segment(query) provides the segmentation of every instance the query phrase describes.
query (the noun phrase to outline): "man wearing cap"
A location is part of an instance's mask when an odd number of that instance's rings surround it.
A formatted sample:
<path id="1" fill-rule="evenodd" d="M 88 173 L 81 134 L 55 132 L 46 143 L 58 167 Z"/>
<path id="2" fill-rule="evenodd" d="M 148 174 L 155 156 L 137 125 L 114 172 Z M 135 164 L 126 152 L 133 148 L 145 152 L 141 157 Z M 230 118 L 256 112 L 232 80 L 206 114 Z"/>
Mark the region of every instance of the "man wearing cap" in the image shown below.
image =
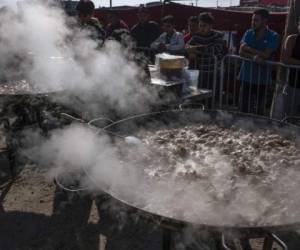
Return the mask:
<path id="1" fill-rule="evenodd" d="M 134 39 L 135 39 L 137 47 L 141 47 L 150 48 L 151 44 L 158 38 L 161 32 L 157 23 L 149 20 L 150 16 L 149 10 L 147 8 L 142 6 L 143 7 L 140 7 L 137 15 L 138 17 L 139 22 L 131 29 L 131 34 Z"/>
<path id="2" fill-rule="evenodd" d="M 89 32 L 90 37 L 94 40 L 99 41 L 99 45 L 102 45 L 105 39 L 106 35 L 105 31 L 102 27 L 98 19 L 94 18 L 93 15 L 95 7 L 94 3 L 92 1 L 86 0 L 82 0 L 77 4 L 76 8 L 78 15 L 79 22 L 82 28 L 88 30 Z"/>

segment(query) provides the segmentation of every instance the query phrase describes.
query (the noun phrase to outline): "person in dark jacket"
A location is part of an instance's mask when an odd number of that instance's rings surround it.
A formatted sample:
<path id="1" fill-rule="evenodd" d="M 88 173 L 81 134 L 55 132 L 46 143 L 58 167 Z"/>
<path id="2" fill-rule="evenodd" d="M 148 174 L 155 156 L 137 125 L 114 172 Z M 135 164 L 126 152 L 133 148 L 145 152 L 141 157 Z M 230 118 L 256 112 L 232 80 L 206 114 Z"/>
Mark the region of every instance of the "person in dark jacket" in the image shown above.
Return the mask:
<path id="1" fill-rule="evenodd" d="M 100 47 L 103 44 L 106 37 L 106 33 L 99 21 L 99 20 L 93 17 L 93 15 L 95 7 L 94 3 L 91 1 L 81 1 L 77 4 L 76 8 L 78 15 L 79 22 L 80 26 L 80 28 L 87 30 L 89 33 L 90 38 L 98 42 Z"/>
<path id="2" fill-rule="evenodd" d="M 127 24 L 121 19 L 118 12 L 116 11 L 111 10 L 107 12 L 108 23 L 106 27 L 106 32 L 108 37 L 112 35 L 112 34 L 115 30 L 124 29 L 130 30 Z"/>
<path id="3" fill-rule="evenodd" d="M 151 44 L 158 38 L 161 32 L 157 23 L 149 20 L 150 16 L 150 14 L 147 8 L 143 7 L 141 7 L 138 12 L 137 16 L 139 21 L 131 30 L 131 34 L 134 39 L 135 39 L 137 47 L 139 47 L 150 48 Z"/>
<path id="4" fill-rule="evenodd" d="M 113 41 L 118 42 L 122 47 L 122 51 L 126 53 L 124 54 L 126 58 L 129 62 L 134 62 L 139 69 L 140 69 L 140 74 L 136 77 L 138 77 L 140 82 L 149 82 L 150 80 L 150 72 L 148 66 L 148 60 L 146 56 L 142 53 L 140 53 L 136 50 L 135 43 L 131 40 L 133 39 L 130 33 L 127 29 L 117 29 L 112 32 L 112 34 L 107 38 L 106 42 Z"/>

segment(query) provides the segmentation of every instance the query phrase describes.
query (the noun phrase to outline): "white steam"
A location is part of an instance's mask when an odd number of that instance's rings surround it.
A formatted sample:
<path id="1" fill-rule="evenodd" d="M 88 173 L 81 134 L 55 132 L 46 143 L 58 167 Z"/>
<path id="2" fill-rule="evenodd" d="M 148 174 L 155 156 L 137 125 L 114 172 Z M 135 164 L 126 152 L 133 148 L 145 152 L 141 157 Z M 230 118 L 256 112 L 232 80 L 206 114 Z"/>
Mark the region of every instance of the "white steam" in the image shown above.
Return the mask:
<path id="1" fill-rule="evenodd" d="M 254 177 L 246 176 L 235 180 L 233 185 L 232 174 L 233 166 L 227 158 L 221 154 L 217 148 L 210 148 L 207 152 L 207 157 L 202 161 L 197 163 L 197 167 L 205 166 L 205 168 L 196 170 L 202 172 L 205 177 L 191 180 L 170 175 L 162 178 L 149 178 L 149 173 L 145 173 L 146 167 L 138 164 L 133 159 L 148 153 L 148 147 L 136 147 L 124 144 L 121 146 L 129 148 L 127 158 L 121 156 L 119 147 L 112 143 L 110 138 L 104 134 L 96 136 L 90 128 L 79 125 L 73 125 L 63 130 L 54 131 L 49 140 L 44 139 L 35 145 L 28 154 L 41 165 L 48 167 L 52 166 L 50 172 L 52 177 L 58 176 L 68 186 L 68 178 L 74 178 L 81 182 L 80 186 L 86 187 L 90 192 L 105 191 L 124 201 L 148 211 L 198 224 L 217 225 L 250 225 L 254 226 L 261 225 L 273 225 L 296 222 L 300 217 L 297 207 L 300 203 L 296 193 L 300 186 L 299 170 L 295 169 L 288 169 L 277 176 L 279 171 L 270 169 L 270 175 L 266 180 L 269 184 L 268 190 L 260 187 L 253 182 Z"/>
<path id="2" fill-rule="evenodd" d="M 66 90 L 67 96 L 76 95 L 88 106 L 92 101 L 103 100 L 120 110 L 144 107 L 153 98 L 153 94 L 148 93 L 140 82 L 142 72 L 130 57 L 129 52 L 116 42 L 106 41 L 104 48 L 98 49 L 99 41 L 94 41 L 89 38 L 89 33 L 85 30 L 78 28 L 74 20 L 67 18 L 61 9 L 41 3 L 41 1 L 31 1 L 30 3 L 22 4 L 18 11 L 8 10 L 0 12 L 0 61 L 1 75 L 9 79 L 15 78 L 17 68 L 34 87 L 44 91 L 55 91 Z M 66 96 L 63 101 L 70 101 Z M 139 107 L 135 104 L 139 102 Z"/>

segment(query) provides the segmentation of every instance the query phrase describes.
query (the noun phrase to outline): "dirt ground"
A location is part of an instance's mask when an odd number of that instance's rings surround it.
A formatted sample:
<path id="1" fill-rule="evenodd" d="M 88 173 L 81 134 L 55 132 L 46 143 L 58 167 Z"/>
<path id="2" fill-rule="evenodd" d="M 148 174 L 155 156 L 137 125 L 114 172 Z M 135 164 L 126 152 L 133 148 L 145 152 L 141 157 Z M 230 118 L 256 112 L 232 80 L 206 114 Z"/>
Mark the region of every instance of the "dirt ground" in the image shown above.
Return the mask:
<path id="1" fill-rule="evenodd" d="M 34 250 L 38 249 L 45 250 L 75 250 L 79 249 L 98 250 L 120 250 L 124 249 L 128 250 L 141 249 L 160 249 L 161 243 L 161 234 L 159 230 L 145 224 L 141 225 L 141 222 L 134 222 L 130 224 L 122 223 L 121 218 L 114 218 L 111 213 L 105 212 L 106 208 L 97 208 L 88 195 L 67 194 L 57 189 L 54 184 L 45 180 L 43 174 L 39 173 L 36 169 L 28 167 L 21 174 L 13 184 L 2 202 L 2 209 L 0 212 L 0 250 Z M 100 210 L 103 218 L 100 219 L 98 210 Z M 3 187 L 2 193 L 6 191 Z"/>

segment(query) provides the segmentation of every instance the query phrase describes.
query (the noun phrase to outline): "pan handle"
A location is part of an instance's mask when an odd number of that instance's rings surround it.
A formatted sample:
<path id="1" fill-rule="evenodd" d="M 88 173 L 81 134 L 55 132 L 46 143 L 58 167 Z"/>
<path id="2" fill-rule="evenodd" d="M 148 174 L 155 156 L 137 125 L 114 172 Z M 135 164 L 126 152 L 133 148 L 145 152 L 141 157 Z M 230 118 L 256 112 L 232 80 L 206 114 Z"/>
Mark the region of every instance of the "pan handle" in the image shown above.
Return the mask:
<path id="1" fill-rule="evenodd" d="M 110 124 L 114 122 L 113 120 L 105 117 L 100 117 L 93 119 L 89 121 L 87 121 L 81 118 L 75 117 L 69 114 L 65 113 L 60 113 L 61 116 L 70 120 L 71 121 L 75 121 L 81 123 L 88 124 L 88 126 L 92 128 L 96 127 L 100 129 L 104 128 L 103 127 L 99 126 L 96 126 L 95 123 L 99 121 L 107 121 L 108 123 L 107 125 L 106 123 L 104 127 L 105 127 Z"/>
<path id="2" fill-rule="evenodd" d="M 281 122 L 286 123 L 287 123 L 289 119 L 298 120 L 300 121 L 300 117 L 298 116 L 288 116 L 284 117 L 281 121 Z"/>
<path id="3" fill-rule="evenodd" d="M 60 188 L 66 191 L 76 193 L 81 191 L 85 191 L 89 189 L 86 187 L 71 188 L 66 186 L 61 182 L 60 181 L 57 175 L 56 177 L 55 175 L 54 180 L 55 184 Z"/>
<path id="4" fill-rule="evenodd" d="M 66 113 L 60 113 L 60 116 L 68 119 L 71 121 L 76 121 L 80 123 L 87 123 L 86 121 L 80 118 L 78 118 Z"/>
<path id="5" fill-rule="evenodd" d="M 106 117 L 97 117 L 99 118 L 92 119 L 92 120 L 88 122 L 88 126 L 91 127 L 97 127 L 98 129 L 102 129 L 110 124 L 114 123 L 115 122 L 111 119 Z M 98 122 L 101 121 L 108 122 L 108 124 L 106 124 L 103 126 L 98 126 L 94 124 L 97 122 Z"/>
<path id="6" fill-rule="evenodd" d="M 8 118 L 1 118 L 0 120 L 0 124 L 3 124 L 5 129 L 8 130 L 10 129 L 10 123 Z"/>
<path id="7" fill-rule="evenodd" d="M 222 233 L 221 239 L 222 245 L 223 250 L 232 250 L 232 248 L 228 247 L 226 243 L 225 235 Z"/>
<path id="8" fill-rule="evenodd" d="M 284 242 L 276 235 L 272 233 L 270 233 L 269 236 L 271 239 L 272 240 L 278 244 L 283 250 L 288 250 L 288 248 Z"/>

